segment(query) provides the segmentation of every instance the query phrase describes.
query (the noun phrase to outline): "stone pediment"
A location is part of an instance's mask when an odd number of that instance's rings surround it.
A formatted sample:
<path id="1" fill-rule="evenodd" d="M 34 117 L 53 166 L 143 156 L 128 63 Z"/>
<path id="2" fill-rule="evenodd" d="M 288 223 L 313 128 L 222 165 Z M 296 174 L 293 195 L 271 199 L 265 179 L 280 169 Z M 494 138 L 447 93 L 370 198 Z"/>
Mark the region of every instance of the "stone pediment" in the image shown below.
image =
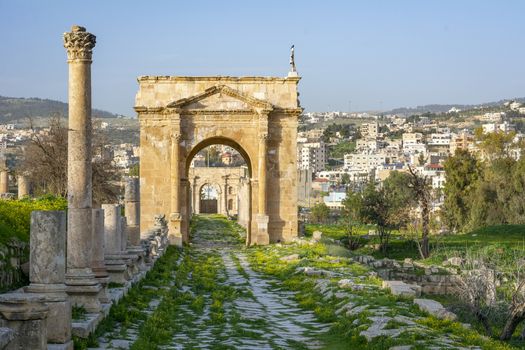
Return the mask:
<path id="1" fill-rule="evenodd" d="M 184 98 L 171 103 L 166 107 L 171 108 L 178 108 L 186 110 L 215 111 L 241 111 L 239 110 L 253 111 L 257 109 L 265 109 L 270 110 L 274 107 L 268 102 L 248 96 L 224 85 L 219 85 L 207 89 L 202 93 L 188 98 Z"/>

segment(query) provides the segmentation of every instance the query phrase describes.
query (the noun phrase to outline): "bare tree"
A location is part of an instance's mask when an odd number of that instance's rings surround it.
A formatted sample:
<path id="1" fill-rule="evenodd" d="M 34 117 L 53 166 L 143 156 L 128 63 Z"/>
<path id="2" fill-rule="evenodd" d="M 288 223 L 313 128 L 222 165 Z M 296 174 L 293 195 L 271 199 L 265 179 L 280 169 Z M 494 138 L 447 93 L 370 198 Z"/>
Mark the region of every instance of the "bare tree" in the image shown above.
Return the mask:
<path id="1" fill-rule="evenodd" d="M 525 261 L 520 257 L 522 253 L 517 250 L 512 250 L 513 259 L 506 258 L 499 256 L 493 252 L 475 253 L 467 252 L 463 266 L 464 272 L 458 276 L 458 282 L 457 295 L 467 305 L 471 312 L 483 326 L 489 336 L 493 336 L 494 322 L 494 315 L 503 316 L 502 330 L 499 336 L 500 340 L 509 340 L 519 325 L 525 321 Z"/>
<path id="2" fill-rule="evenodd" d="M 421 209 L 421 215 L 422 233 L 421 242 L 417 241 L 420 254 L 423 258 L 428 258 L 430 255 L 429 236 L 430 226 L 430 208 L 432 197 L 431 183 L 429 177 L 418 173 L 410 166 L 408 166 L 410 176 L 408 185 L 412 190 Z"/>
<path id="3" fill-rule="evenodd" d="M 68 131 L 59 114 L 54 114 L 50 120 L 48 129 L 37 130 L 30 118 L 30 126 L 32 130 L 32 137 L 30 142 L 24 149 L 24 160 L 18 170 L 28 176 L 33 186 L 35 194 L 54 194 L 63 197 L 67 197 L 67 161 Z M 118 193 L 117 181 L 119 176 L 110 158 L 105 156 L 105 146 L 107 142 L 106 137 L 95 124 L 93 132 L 93 165 L 92 169 L 93 197 L 94 203 L 111 202 L 115 201 Z"/>

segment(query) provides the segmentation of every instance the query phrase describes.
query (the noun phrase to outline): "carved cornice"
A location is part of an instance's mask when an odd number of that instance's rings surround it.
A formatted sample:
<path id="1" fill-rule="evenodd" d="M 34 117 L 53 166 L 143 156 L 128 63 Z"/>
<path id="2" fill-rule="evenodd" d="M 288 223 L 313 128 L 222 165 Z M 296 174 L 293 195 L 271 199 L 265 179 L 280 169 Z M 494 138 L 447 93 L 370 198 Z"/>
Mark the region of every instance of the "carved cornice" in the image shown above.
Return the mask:
<path id="1" fill-rule="evenodd" d="M 304 108 L 276 108 L 273 110 L 274 114 L 282 114 L 298 116 L 304 111 Z"/>
<path id="2" fill-rule="evenodd" d="M 95 46 L 96 42 L 96 36 L 86 31 L 84 27 L 77 26 L 73 26 L 71 32 L 67 32 L 63 34 L 64 46 L 66 48 L 68 57 L 68 61 L 76 60 L 87 61 L 91 62 L 92 58 L 92 51 Z"/>
<path id="3" fill-rule="evenodd" d="M 166 106 L 169 108 L 182 108 L 191 104 L 199 101 L 213 95 L 218 94 L 223 94 L 234 98 L 246 103 L 254 108 L 262 108 L 270 111 L 274 108 L 269 102 L 252 97 L 244 94 L 225 85 L 216 85 L 205 90 L 201 93 L 191 97 L 185 98 L 180 99 L 171 103 Z"/>

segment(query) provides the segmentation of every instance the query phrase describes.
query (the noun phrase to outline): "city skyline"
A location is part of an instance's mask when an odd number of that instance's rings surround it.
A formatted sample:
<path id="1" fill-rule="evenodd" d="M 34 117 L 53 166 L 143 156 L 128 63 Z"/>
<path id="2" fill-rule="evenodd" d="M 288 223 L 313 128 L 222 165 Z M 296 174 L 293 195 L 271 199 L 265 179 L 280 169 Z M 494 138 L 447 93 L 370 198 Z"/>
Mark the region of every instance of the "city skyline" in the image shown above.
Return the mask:
<path id="1" fill-rule="evenodd" d="M 322 6 L 314 3 L 293 1 L 282 4 L 276 1 L 249 5 L 234 1 L 222 3 L 205 2 L 197 9 L 190 3 L 156 2 L 157 7 L 152 10 L 151 5 L 118 1 L 107 3 L 95 1 L 93 7 L 57 1 L 50 4 L 33 1 L 15 2 L 0 1 L 0 49 L 3 61 L 0 67 L 1 95 L 17 97 L 36 97 L 67 101 L 67 66 L 60 36 L 74 24 L 85 26 L 97 36 L 93 68 L 93 107 L 133 117 L 134 96 L 138 88 L 136 77 L 140 75 L 247 75 L 286 76 L 289 69 L 288 61 L 290 44 L 295 44 L 297 69 L 303 79 L 299 85 L 302 106 L 308 111 L 387 110 L 392 108 L 430 104 L 476 104 L 525 95 L 525 68 L 521 62 L 525 48 L 518 44 L 525 25 L 520 19 L 525 4 L 515 1 L 464 1 L 459 4 L 449 1 L 421 3 L 414 1 L 385 2 L 330 2 Z"/>

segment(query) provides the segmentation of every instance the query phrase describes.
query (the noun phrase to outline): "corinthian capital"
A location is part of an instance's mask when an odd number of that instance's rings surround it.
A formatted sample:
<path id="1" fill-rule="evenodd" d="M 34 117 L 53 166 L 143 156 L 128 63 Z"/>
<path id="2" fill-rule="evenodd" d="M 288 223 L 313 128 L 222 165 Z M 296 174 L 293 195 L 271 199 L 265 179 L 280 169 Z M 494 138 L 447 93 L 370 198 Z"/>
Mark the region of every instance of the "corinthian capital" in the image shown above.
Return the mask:
<path id="1" fill-rule="evenodd" d="M 71 32 L 67 32 L 63 34 L 64 46 L 67 50 L 68 60 L 87 60 L 91 61 L 92 57 L 92 50 L 95 46 L 96 42 L 96 36 L 86 31 L 85 27 L 76 26 L 76 25 L 72 27 Z"/>

